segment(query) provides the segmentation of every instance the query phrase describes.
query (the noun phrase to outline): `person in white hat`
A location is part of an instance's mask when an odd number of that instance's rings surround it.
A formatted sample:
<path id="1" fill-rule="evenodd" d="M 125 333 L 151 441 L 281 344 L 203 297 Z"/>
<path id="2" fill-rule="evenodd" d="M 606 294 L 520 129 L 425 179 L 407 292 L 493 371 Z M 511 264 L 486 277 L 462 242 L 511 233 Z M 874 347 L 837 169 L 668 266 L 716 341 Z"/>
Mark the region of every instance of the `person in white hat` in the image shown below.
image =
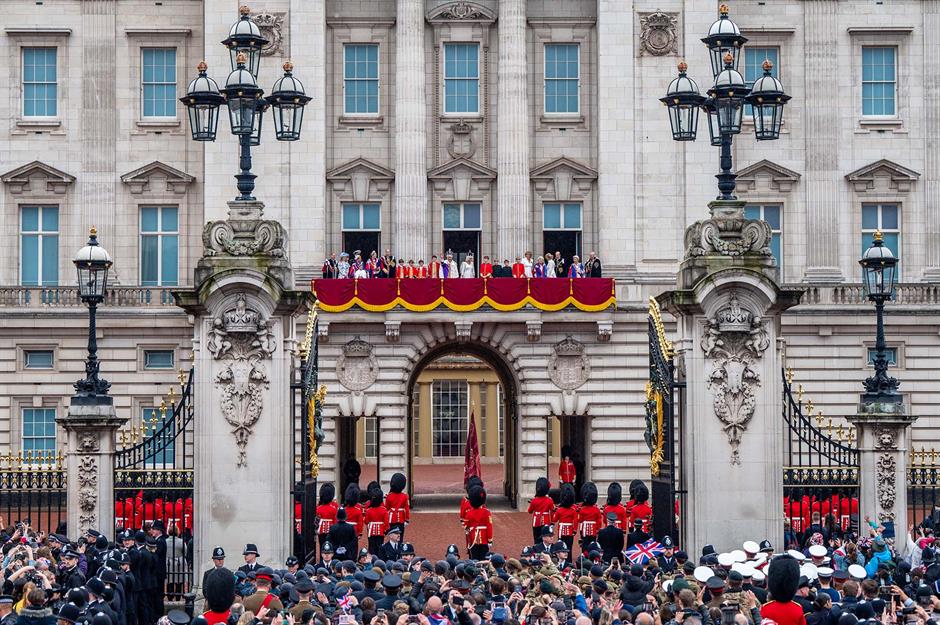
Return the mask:
<path id="1" fill-rule="evenodd" d="M 817 594 L 822 593 L 829 595 L 833 602 L 834 603 L 840 602 L 842 598 L 840 593 L 835 589 L 831 587 L 831 583 L 834 572 L 832 568 L 825 566 L 817 567 L 818 578 L 820 586 Z"/>
<path id="2" fill-rule="evenodd" d="M 717 555 L 719 565 L 725 569 L 729 569 L 735 561 L 734 556 L 730 553 L 725 552 Z"/>
<path id="3" fill-rule="evenodd" d="M 760 552 L 760 548 L 757 542 L 753 541 L 745 541 L 742 546 L 743 550 L 747 557 L 747 559 L 753 559 L 756 554 Z"/>
<path id="4" fill-rule="evenodd" d="M 808 553 L 812 559 L 812 563 L 818 567 L 823 564 L 828 554 L 827 548 L 823 545 L 811 545 L 808 549 Z"/>

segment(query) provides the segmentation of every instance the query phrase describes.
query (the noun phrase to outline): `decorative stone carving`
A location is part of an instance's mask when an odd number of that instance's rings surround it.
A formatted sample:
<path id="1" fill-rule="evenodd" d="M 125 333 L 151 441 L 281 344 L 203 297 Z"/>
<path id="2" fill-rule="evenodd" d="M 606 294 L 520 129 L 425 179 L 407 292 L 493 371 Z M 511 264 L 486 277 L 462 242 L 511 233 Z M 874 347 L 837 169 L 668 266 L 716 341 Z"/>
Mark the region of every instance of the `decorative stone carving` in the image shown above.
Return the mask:
<path id="1" fill-rule="evenodd" d="M 897 450 L 896 434 L 891 428 L 879 428 L 875 430 L 874 448 L 880 450 Z"/>
<path id="2" fill-rule="evenodd" d="M 542 325 L 542 321 L 534 320 L 530 321 L 526 321 L 527 339 L 528 342 L 537 342 L 541 339 Z"/>
<path id="3" fill-rule="evenodd" d="M 272 321 L 264 319 L 262 313 L 248 306 L 245 294 L 237 294 L 235 306 L 214 319 L 207 338 L 207 349 L 216 360 L 224 361 L 224 368 L 216 375 L 215 382 L 220 389 L 221 400 L 220 405 L 223 415 L 231 427 L 239 450 L 237 466 L 246 467 L 246 448 L 254 428 L 261 416 L 263 405 L 263 390 L 267 388 L 269 381 L 263 362 L 271 357 L 277 347 Z"/>
<path id="4" fill-rule="evenodd" d="M 261 49 L 262 56 L 271 56 L 281 53 L 284 46 L 284 23 L 285 13 L 281 12 L 262 12 L 251 16 L 252 20 L 258 27 L 263 37 L 269 41 Z"/>
<path id="5" fill-rule="evenodd" d="M 707 384 L 713 393 L 713 407 L 716 416 L 722 424 L 732 450 L 731 463 L 740 465 L 739 447 L 742 436 L 754 415 L 757 401 L 756 390 L 761 384 L 760 374 L 755 365 L 770 345 L 770 340 L 762 319 L 740 305 L 736 292 L 732 291 L 727 304 L 716 312 L 712 318 L 705 321 L 705 331 L 701 341 L 701 346 L 705 356 L 714 362 Z"/>
<path id="6" fill-rule="evenodd" d="M 677 13 L 656 12 L 652 13 L 640 13 L 640 19 L 641 31 L 640 35 L 641 51 L 655 56 L 661 56 L 678 53 L 677 43 L 678 39 L 678 17 Z"/>
<path id="7" fill-rule="evenodd" d="M 478 7 L 468 2 L 455 2 L 442 10 L 436 16 L 437 19 L 448 20 L 489 20 L 493 18 L 480 7 Z"/>
<path id="8" fill-rule="evenodd" d="M 772 257 L 770 246 L 772 235 L 770 227 L 765 221 L 744 218 L 743 203 L 715 201 L 710 205 L 712 218 L 696 222 L 686 229 L 684 242 L 686 249 L 686 258 L 715 254 L 734 257 L 752 253 Z"/>
<path id="9" fill-rule="evenodd" d="M 353 391 L 362 391 L 374 383 L 378 375 L 378 362 L 373 353 L 373 346 L 357 337 L 343 346 L 343 353 L 337 360 L 337 377 L 343 386 Z"/>
<path id="10" fill-rule="evenodd" d="M 600 342 L 610 342 L 612 337 L 613 325 L 613 321 L 607 320 L 603 320 L 601 321 L 597 321 L 597 340 Z"/>
<path id="11" fill-rule="evenodd" d="M 455 321 L 455 328 L 456 338 L 459 340 L 469 340 L 471 337 L 471 332 L 472 322 L 468 321 Z"/>
<path id="12" fill-rule="evenodd" d="M 447 151 L 452 158 L 470 158 L 475 154 L 476 148 L 472 133 L 473 129 L 472 125 L 461 120 L 457 123 L 450 126 L 450 136 L 447 143 Z"/>
<path id="13" fill-rule="evenodd" d="M 569 336 L 556 344 L 553 349 L 554 353 L 549 363 L 549 377 L 556 386 L 564 390 L 573 390 L 581 386 L 588 380 L 590 373 L 590 362 L 584 352 L 584 345 Z"/>
<path id="14" fill-rule="evenodd" d="M 80 512 L 79 521 L 81 533 L 84 534 L 86 530 L 96 528 L 97 522 L 96 512 L 98 499 L 98 463 L 95 457 L 90 455 L 81 457 L 78 464 L 78 474 L 77 479 L 79 495 L 79 504 Z"/>
<path id="15" fill-rule="evenodd" d="M 99 436 L 89 433 L 80 436 L 78 445 L 79 451 L 86 453 L 97 452 L 100 447 Z"/>
<path id="16" fill-rule="evenodd" d="M 895 486 L 897 464 L 893 453 L 882 453 L 879 457 L 876 467 L 876 473 L 878 500 L 880 508 L 878 516 L 880 521 L 893 521 L 895 517 L 894 510 L 896 499 L 896 484 Z"/>
<path id="17" fill-rule="evenodd" d="M 400 333 L 401 321 L 385 321 L 384 326 L 385 326 L 386 342 L 391 343 L 398 343 L 400 340 Z"/>
<path id="18" fill-rule="evenodd" d="M 230 202 L 229 219 L 206 222 L 203 231 L 204 256 L 211 257 L 220 254 L 234 256 L 250 256 L 261 255 L 275 257 L 286 257 L 287 241 L 286 231 L 280 223 L 274 220 L 262 220 L 262 206 L 260 202 Z"/>

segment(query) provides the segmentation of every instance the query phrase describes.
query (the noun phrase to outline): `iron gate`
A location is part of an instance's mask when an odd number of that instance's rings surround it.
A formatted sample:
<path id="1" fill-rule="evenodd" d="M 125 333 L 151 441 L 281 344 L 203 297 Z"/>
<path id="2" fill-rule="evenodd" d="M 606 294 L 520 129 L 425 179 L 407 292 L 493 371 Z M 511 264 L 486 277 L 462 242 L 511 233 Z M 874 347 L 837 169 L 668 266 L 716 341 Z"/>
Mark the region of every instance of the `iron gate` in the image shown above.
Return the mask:
<path id="1" fill-rule="evenodd" d="M 786 547 L 804 548 L 821 526 L 836 536 L 849 532 L 859 532 L 859 452 L 854 446 L 855 430 L 841 425 L 836 426 L 819 411 L 815 413 L 812 401 L 804 402 L 802 385 L 798 386 L 794 397 L 792 369 L 783 370 L 783 417 L 785 423 L 783 485 Z"/>
<path id="2" fill-rule="evenodd" d="M 155 520 L 162 520 L 167 531 L 167 575 L 166 598 L 171 601 L 181 601 L 193 586 L 193 508 L 194 462 L 193 425 L 194 414 L 193 395 L 193 369 L 187 375 L 180 369 L 179 376 L 181 393 L 178 397 L 172 387 L 165 401 L 138 425 L 119 432 L 119 451 L 115 454 L 114 473 L 115 522 L 117 529 L 145 529 Z"/>
<path id="3" fill-rule="evenodd" d="M 67 488 L 66 471 L 64 465 L 65 459 L 61 452 L 47 451 L 19 450 L 16 454 L 10 452 L 0 456 L 0 516 L 5 523 L 11 526 L 21 522 L 28 523 L 31 529 L 47 533 L 62 532 L 67 518 L 66 510 Z"/>

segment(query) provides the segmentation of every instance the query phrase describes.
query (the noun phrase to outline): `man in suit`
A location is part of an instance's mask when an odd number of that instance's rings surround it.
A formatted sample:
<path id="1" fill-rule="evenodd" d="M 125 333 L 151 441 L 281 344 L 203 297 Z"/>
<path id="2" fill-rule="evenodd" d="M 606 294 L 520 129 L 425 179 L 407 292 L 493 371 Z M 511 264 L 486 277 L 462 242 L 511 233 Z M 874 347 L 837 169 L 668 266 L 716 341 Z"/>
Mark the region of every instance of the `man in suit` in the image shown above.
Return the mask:
<path id="1" fill-rule="evenodd" d="M 150 536 L 154 538 L 156 542 L 156 547 L 154 552 L 155 558 L 155 578 L 157 591 L 151 598 L 153 606 L 153 613 L 158 618 L 164 615 L 165 611 L 164 606 L 164 601 L 167 572 L 167 544 L 164 524 L 162 520 L 158 519 L 152 522 L 150 530 Z"/>
<path id="2" fill-rule="evenodd" d="M 355 526 L 347 522 L 348 516 L 345 508 L 339 508 L 337 511 L 336 522 L 330 529 L 327 535 L 327 540 L 334 546 L 337 556 L 340 560 L 347 560 L 352 559 L 358 550 L 358 539 Z"/>
<path id="3" fill-rule="evenodd" d="M 243 555 L 245 563 L 238 570 L 243 572 L 247 575 L 251 572 L 261 567 L 257 560 L 260 555 L 255 544 L 248 543 L 243 551 Z"/>
<path id="4" fill-rule="evenodd" d="M 401 529 L 396 525 L 394 525 L 387 530 L 386 535 L 387 541 L 380 547 L 378 557 L 387 562 L 394 562 L 401 558 L 401 545 L 400 541 L 401 535 Z"/>
<path id="5" fill-rule="evenodd" d="M 622 559 L 622 552 L 624 548 L 625 538 L 625 534 L 617 525 L 618 518 L 616 512 L 608 512 L 606 516 L 607 526 L 598 532 L 597 537 L 597 541 L 602 550 L 602 558 L 606 563 L 610 563 L 614 558 L 618 558 Z"/>
<path id="6" fill-rule="evenodd" d="M 598 278 L 602 278 L 602 268 L 601 261 L 596 256 L 596 252 L 591 251 L 584 267 L 585 271 L 585 277 Z"/>

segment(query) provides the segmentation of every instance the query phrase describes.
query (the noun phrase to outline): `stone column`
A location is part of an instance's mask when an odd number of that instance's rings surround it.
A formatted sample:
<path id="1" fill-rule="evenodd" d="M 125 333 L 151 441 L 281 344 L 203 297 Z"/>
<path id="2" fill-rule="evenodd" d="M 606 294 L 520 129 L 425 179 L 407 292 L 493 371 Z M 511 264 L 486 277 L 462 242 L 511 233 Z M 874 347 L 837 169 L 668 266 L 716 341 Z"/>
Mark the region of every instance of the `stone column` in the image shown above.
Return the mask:
<path id="1" fill-rule="evenodd" d="M 114 507 L 113 474 L 115 446 L 115 432 L 126 423 L 127 418 L 118 416 L 112 404 L 81 404 L 76 397 L 72 402 L 66 416 L 57 418 L 57 423 L 65 430 L 67 438 L 66 468 L 68 479 L 67 508 L 67 522 L 70 535 L 84 534 L 87 529 L 96 529 L 110 536 L 114 529 Z"/>
<path id="2" fill-rule="evenodd" d="M 282 562 L 292 551 L 292 511 L 291 492 L 294 450 L 291 445 L 291 392 L 292 352 L 295 346 L 295 317 L 304 307 L 306 295 L 293 289 L 293 274 L 286 253 L 288 243 L 285 230 L 278 222 L 262 219 L 262 202 L 230 201 L 228 219 L 206 224 L 208 245 L 196 269 L 193 290 L 176 292 L 177 302 L 194 318 L 195 430 L 196 465 L 194 498 L 196 523 L 195 545 L 196 581 L 210 561 L 210 550 L 218 543 L 230 553 L 238 553 L 247 540 L 257 543 L 264 562 Z"/>
<path id="3" fill-rule="evenodd" d="M 396 158 L 395 201 L 393 240 L 393 252 L 403 258 L 426 258 L 430 256 L 428 233 L 427 160 L 426 65 L 424 50 L 424 0 L 397 0 L 396 42 L 395 141 Z"/>
<path id="4" fill-rule="evenodd" d="M 502 258 L 515 258 L 531 247 L 528 234 L 531 213 L 530 196 L 528 129 L 529 113 L 527 95 L 526 30 L 526 0 L 499 0 L 498 30 L 499 42 L 497 103 L 497 172 L 497 255 Z"/>
<path id="5" fill-rule="evenodd" d="M 682 541 L 692 553 L 711 542 L 719 552 L 739 548 L 743 541 L 767 538 L 777 545 L 782 538 L 780 507 L 782 499 L 783 435 L 780 413 L 781 385 L 781 357 L 778 339 L 780 313 L 799 302 L 800 291 L 781 290 L 768 246 L 772 235 L 766 222 L 743 219 L 744 201 L 715 201 L 710 204 L 711 218 L 689 226 L 685 240 L 691 244 L 680 270 L 678 289 L 660 296 L 660 302 L 676 317 L 686 375 L 685 430 L 679 433 L 681 466 L 688 495 L 682 514 L 687 532 Z"/>
<path id="6" fill-rule="evenodd" d="M 925 191 L 924 204 L 926 226 L 924 244 L 924 249 L 926 253 L 924 279 L 931 282 L 940 282 L 940 110 L 936 107 L 926 107 L 924 112 L 925 116 L 925 167 L 923 182 Z M 940 0 L 928 0 L 923 4 L 924 18 L 924 38 L 925 58 L 936 58 L 940 51 Z M 924 100 L 934 102 L 940 97 L 940 74 L 929 71 L 924 73 Z"/>

